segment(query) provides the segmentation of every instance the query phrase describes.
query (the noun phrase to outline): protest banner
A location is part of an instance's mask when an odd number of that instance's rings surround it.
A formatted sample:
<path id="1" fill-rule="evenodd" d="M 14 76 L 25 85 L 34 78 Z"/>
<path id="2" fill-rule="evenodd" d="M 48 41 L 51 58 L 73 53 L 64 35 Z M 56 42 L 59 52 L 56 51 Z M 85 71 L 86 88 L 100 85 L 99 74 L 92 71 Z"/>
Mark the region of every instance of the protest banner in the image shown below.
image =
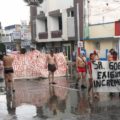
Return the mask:
<path id="1" fill-rule="evenodd" d="M 38 78 L 38 77 L 47 78 L 48 76 L 48 69 L 46 67 L 46 56 L 48 56 L 44 53 L 42 53 L 36 50 L 32 51 L 31 51 L 24 54 L 17 53 L 11 54 L 14 58 L 13 66 L 14 70 L 14 79 L 23 79 Z M 66 60 L 63 54 L 64 53 L 57 53 L 59 54 L 55 54 L 57 62 L 58 68 L 58 69 L 55 73 L 55 77 L 64 76 L 65 76 L 66 72 Z"/>
<path id="2" fill-rule="evenodd" d="M 113 62 L 105 61 L 96 61 L 98 62 L 94 62 L 92 65 L 92 71 L 93 81 L 94 91 L 99 92 L 120 92 L 120 61 L 111 61 Z"/>

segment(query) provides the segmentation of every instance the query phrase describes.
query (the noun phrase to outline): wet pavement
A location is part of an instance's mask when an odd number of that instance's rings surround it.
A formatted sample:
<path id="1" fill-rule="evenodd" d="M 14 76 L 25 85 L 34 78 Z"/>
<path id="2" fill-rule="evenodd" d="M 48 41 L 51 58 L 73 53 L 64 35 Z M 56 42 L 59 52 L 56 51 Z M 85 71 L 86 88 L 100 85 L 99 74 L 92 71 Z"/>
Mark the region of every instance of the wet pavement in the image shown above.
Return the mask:
<path id="1" fill-rule="evenodd" d="M 35 80 L 16 80 L 15 83 L 15 93 L 12 95 L 7 94 L 2 91 L 0 93 L 0 120 L 120 120 L 120 99 L 117 93 L 114 97 L 109 97 L 109 95 L 105 93 L 100 93 L 100 99 L 98 100 L 95 99 L 91 101 L 88 100 L 87 90 L 83 90 L 77 89 L 75 87 L 75 81 L 73 80 L 66 79 L 66 77 L 62 77 L 58 78 L 55 78 L 57 84 L 53 85 L 49 85 L 48 81 L 47 79 Z"/>

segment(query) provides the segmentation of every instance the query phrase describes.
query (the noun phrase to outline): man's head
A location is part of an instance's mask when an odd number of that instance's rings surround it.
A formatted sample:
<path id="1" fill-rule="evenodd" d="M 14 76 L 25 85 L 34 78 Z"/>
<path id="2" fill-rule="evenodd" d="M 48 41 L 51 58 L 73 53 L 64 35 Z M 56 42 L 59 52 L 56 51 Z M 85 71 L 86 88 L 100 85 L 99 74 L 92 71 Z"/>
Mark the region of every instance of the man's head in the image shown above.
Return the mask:
<path id="1" fill-rule="evenodd" d="M 108 51 L 112 54 L 115 50 L 113 48 Z"/>
<path id="2" fill-rule="evenodd" d="M 53 49 L 51 49 L 50 52 L 51 55 L 55 54 L 54 53 Z"/>
<path id="3" fill-rule="evenodd" d="M 89 57 L 91 61 L 94 61 L 95 59 L 95 54 L 94 53 L 90 53 L 90 56 Z"/>

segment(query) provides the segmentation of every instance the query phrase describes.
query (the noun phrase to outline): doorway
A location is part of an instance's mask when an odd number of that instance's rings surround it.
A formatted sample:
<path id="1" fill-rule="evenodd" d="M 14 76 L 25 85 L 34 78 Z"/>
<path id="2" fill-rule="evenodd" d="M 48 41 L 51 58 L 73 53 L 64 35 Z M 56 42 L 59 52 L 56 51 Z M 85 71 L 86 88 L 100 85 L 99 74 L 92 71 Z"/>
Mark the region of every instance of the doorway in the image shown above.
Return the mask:
<path id="1" fill-rule="evenodd" d="M 63 44 L 63 50 L 66 54 L 66 55 L 68 58 L 68 60 L 71 60 L 71 44 Z"/>

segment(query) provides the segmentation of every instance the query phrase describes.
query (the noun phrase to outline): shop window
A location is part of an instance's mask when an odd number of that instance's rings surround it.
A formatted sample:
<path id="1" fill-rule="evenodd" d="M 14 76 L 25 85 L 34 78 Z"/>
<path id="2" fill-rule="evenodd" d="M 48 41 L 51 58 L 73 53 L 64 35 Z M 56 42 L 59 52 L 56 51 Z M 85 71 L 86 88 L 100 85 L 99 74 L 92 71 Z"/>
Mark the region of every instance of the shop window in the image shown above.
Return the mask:
<path id="1" fill-rule="evenodd" d="M 68 17 L 74 17 L 74 11 L 73 10 L 69 10 L 71 11 L 67 11 L 69 12 L 67 13 Z"/>
<path id="2" fill-rule="evenodd" d="M 47 19 L 45 19 L 45 32 L 48 32 L 47 21 Z"/>

